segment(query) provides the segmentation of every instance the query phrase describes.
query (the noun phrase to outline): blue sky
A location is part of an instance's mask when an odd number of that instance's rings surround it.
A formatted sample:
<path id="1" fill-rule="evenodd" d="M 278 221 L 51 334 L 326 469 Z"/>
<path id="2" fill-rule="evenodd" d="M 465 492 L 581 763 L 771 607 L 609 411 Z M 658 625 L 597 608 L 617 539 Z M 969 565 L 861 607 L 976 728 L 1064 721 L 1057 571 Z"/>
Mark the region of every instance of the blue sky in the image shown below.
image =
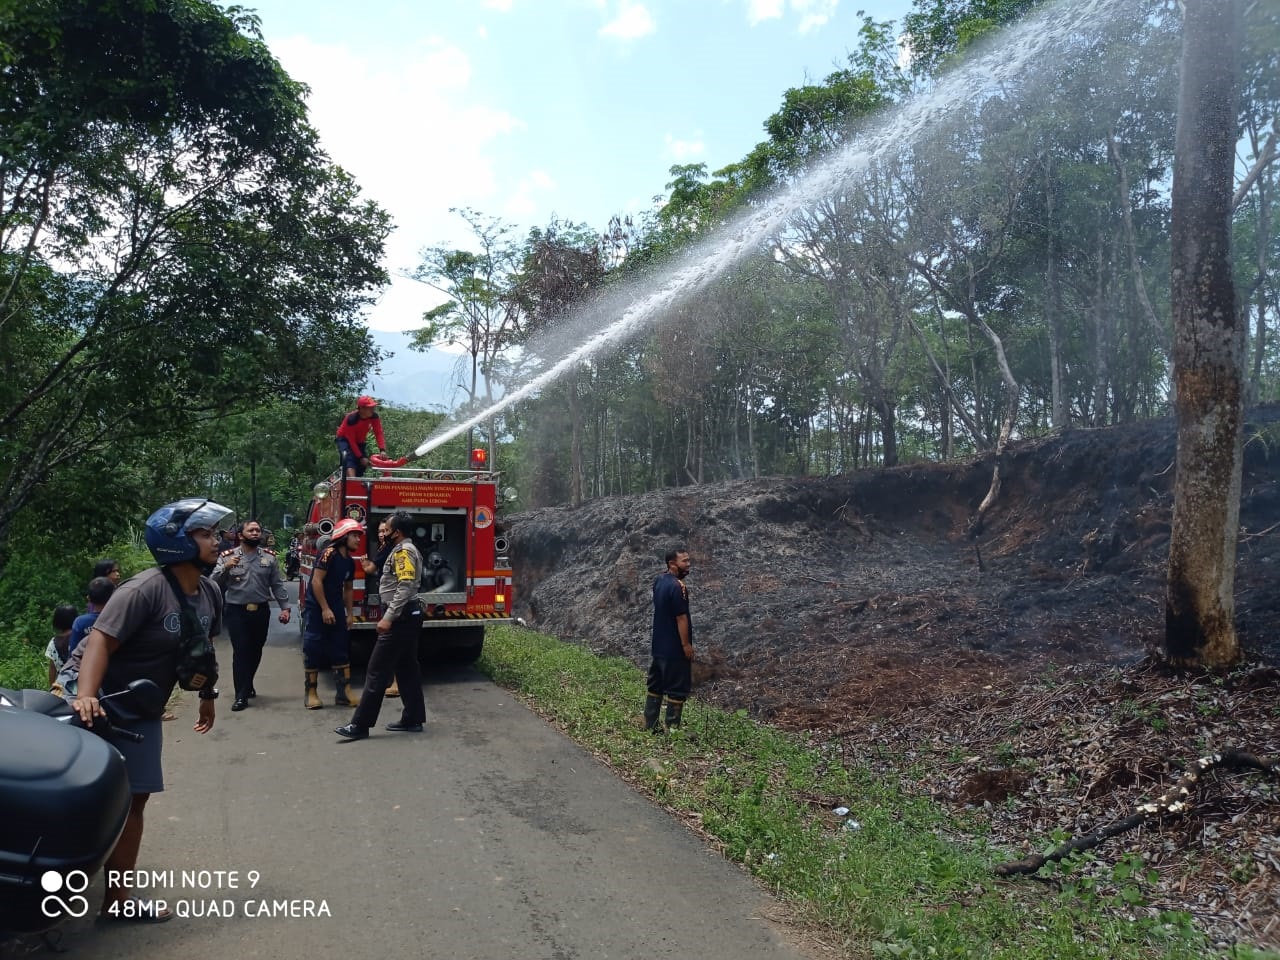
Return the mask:
<path id="1" fill-rule="evenodd" d="M 330 155 L 354 174 L 367 193 L 392 213 L 397 228 L 388 244 L 387 268 L 394 274 L 413 268 L 424 245 L 468 243 L 467 227 L 448 208 L 469 206 L 525 229 L 546 224 L 553 215 L 603 230 L 611 213 L 640 213 L 663 191 L 672 164 L 705 162 L 711 170 L 738 160 L 764 138 L 763 121 L 779 107 L 785 89 L 820 80 L 842 65 L 856 44 L 862 9 L 879 20 L 899 20 L 910 8 L 909 0 L 569 0 L 366 0 L 247 0 L 260 18 L 265 39 L 290 75 L 311 86 L 311 116 Z M 440 297 L 414 281 L 396 279 L 367 319 L 381 341 L 394 347 Z M 450 404 L 445 396 L 414 402 Z"/>

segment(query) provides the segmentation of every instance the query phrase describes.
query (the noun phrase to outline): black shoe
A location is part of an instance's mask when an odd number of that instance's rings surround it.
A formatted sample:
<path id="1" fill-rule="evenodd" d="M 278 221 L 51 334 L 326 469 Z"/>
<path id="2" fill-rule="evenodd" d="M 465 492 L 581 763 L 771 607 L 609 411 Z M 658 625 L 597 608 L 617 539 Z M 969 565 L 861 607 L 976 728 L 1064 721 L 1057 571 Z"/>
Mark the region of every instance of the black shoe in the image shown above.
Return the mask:
<path id="1" fill-rule="evenodd" d="M 251 699 L 256 698 L 257 695 L 256 690 L 251 687 L 247 694 L 247 699 Z"/>
<path id="2" fill-rule="evenodd" d="M 405 732 L 418 733 L 423 732 L 424 726 L 422 723 L 407 723 L 400 721 L 386 724 L 385 729 L 392 732 Z"/>
<path id="3" fill-rule="evenodd" d="M 236 698 L 232 704 L 231 709 L 234 712 L 244 711 L 249 705 L 248 699 L 243 698 Z"/>
<path id="4" fill-rule="evenodd" d="M 334 729 L 335 733 L 347 740 L 359 740 L 367 738 L 369 734 L 368 728 L 360 726 L 354 723 L 349 723 Z"/>

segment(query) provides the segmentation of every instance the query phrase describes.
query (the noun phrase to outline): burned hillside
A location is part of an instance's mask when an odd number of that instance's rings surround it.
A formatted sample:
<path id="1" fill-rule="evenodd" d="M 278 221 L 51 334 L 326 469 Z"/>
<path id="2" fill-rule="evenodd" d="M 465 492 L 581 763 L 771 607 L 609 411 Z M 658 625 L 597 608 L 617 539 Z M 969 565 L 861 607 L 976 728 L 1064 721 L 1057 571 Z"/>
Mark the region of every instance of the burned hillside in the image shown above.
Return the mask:
<path id="1" fill-rule="evenodd" d="M 986 685 L 991 675 L 1030 677 L 1048 665 L 1117 665 L 1135 661 L 1160 640 L 1175 453 L 1174 424 L 1168 420 L 1095 430 L 1077 430 L 1011 446 L 1001 493 L 976 540 L 965 532 L 990 483 L 990 459 L 917 464 L 832 478 L 764 479 L 675 489 L 528 512 L 511 518 L 513 557 L 522 584 L 518 610 L 536 629 L 645 663 L 651 586 L 667 545 L 686 544 L 695 562 L 690 581 L 698 648 L 705 654 L 701 693 L 769 719 L 795 715 L 801 704 L 819 712 L 932 699 L 939 691 Z M 1280 655 L 1280 591 L 1273 590 L 1280 554 L 1280 491 L 1279 408 L 1255 410 L 1245 451 L 1236 611 L 1243 644 L 1265 659 Z"/>
<path id="2" fill-rule="evenodd" d="M 1172 420 L 1079 431 L 1013 445 L 1000 495 L 976 540 L 965 533 L 990 483 L 990 460 L 918 464 L 833 478 L 767 479 L 677 489 L 524 513 L 508 519 L 520 587 L 517 612 L 540 631 L 647 664 L 651 582 L 669 545 L 687 545 L 694 562 L 690 580 L 697 651 L 694 697 L 811 735 L 853 765 L 867 765 L 957 811 L 976 811 L 986 840 L 1006 850 L 1040 851 L 1058 830 L 1075 837 L 1124 818 L 1177 782 L 1197 757 L 1234 747 L 1274 759 L 1280 751 L 1280 406 L 1253 410 L 1247 428 L 1236 585 L 1237 623 L 1247 662 L 1226 678 L 1172 675 L 1151 652 L 1161 645 L 1176 442 Z M 1109 841 L 1092 868 L 1105 885 L 1111 864 L 1124 855 L 1139 856 L 1160 878 L 1145 892 L 1149 909 L 1185 912 L 1220 946 L 1240 942 L 1280 949 L 1280 777 L 1223 770 L 1199 787 L 1191 809 Z"/>

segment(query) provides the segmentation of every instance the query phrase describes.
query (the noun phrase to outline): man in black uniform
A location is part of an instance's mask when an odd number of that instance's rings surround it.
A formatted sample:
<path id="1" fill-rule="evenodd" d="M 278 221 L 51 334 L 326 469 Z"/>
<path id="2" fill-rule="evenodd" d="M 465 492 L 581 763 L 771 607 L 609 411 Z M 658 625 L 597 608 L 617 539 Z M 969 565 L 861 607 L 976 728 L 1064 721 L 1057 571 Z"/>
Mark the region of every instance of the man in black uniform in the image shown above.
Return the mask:
<path id="1" fill-rule="evenodd" d="M 690 555 L 684 549 L 671 549 L 665 556 L 667 570 L 654 581 L 653 589 L 652 660 L 647 679 L 647 695 L 644 711 L 645 729 L 652 732 L 662 732 L 659 720 L 664 694 L 667 702 L 666 729 L 679 727 L 683 707 L 692 687 L 691 667 L 694 654 L 692 625 L 689 610 L 688 590 L 684 581 L 691 567 Z"/>
<path id="2" fill-rule="evenodd" d="M 274 596 L 280 607 L 279 621 L 287 625 L 291 617 L 288 594 L 275 553 L 261 546 L 262 528 L 257 520 L 245 521 L 240 531 L 240 545 L 219 555 L 212 578 L 222 589 L 225 600 L 225 619 L 232 646 L 235 697 L 231 710 L 243 711 L 256 694 L 252 684 L 260 663 L 269 627 L 269 601 Z"/>

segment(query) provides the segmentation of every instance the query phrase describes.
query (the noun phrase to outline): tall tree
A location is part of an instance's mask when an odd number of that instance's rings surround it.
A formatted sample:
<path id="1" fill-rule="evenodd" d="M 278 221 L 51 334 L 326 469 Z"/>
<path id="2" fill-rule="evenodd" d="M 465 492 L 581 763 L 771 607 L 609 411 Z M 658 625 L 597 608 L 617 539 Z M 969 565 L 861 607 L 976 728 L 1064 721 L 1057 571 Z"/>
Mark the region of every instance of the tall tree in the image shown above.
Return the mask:
<path id="1" fill-rule="evenodd" d="M 379 263 L 389 222 L 382 211 L 362 199 L 352 179 L 329 162 L 305 116 L 304 89 L 287 76 L 262 42 L 252 16 L 202 0 L 38 0 L 0 5 L 0 362 L 0 567 L 12 519 L 57 472 L 107 449 L 119 460 L 134 444 L 190 434 L 207 422 L 272 397 L 297 398 L 323 394 L 362 375 L 375 353 L 358 314 L 386 279 Z"/>
<path id="2" fill-rule="evenodd" d="M 526 341 L 532 364 L 553 360 L 540 345 L 555 342 L 554 335 L 570 311 L 597 290 L 604 280 L 601 239 L 584 227 L 553 219 L 546 228 L 534 228 L 527 238 L 519 266 L 504 295 L 511 314 L 520 317 L 523 334 L 534 339 Z M 533 421 L 540 438 L 531 461 L 535 478 L 533 503 L 543 503 L 546 492 L 556 486 L 550 475 L 557 470 L 557 452 L 552 437 L 558 432 L 554 425 L 563 423 L 566 402 L 570 443 L 568 481 L 570 501 L 576 506 L 582 502 L 584 473 L 583 418 L 580 401 L 583 381 L 590 378 L 590 367 L 584 366 L 547 390 Z"/>
<path id="3" fill-rule="evenodd" d="M 495 217 L 487 216 L 470 208 L 453 209 L 471 228 L 475 249 L 457 249 L 441 246 L 424 249 L 420 263 L 411 276 L 443 294 L 449 299 L 424 314 L 425 325 L 411 332 L 410 348 L 423 351 L 445 344 L 460 347 L 466 352 L 468 409 L 473 411 L 482 397 L 487 405 L 493 402 L 493 379 L 500 354 L 517 338 L 519 318 L 504 294 L 518 262 L 519 248 L 511 236 L 514 227 Z"/>
<path id="4" fill-rule="evenodd" d="M 1165 650 L 1172 663 L 1222 667 L 1239 659 L 1239 648 L 1234 625 L 1234 589 L 1242 460 L 1244 318 L 1237 314 L 1231 262 L 1231 216 L 1238 112 L 1241 8 L 1238 0 L 1186 0 L 1172 202 L 1172 296 L 1174 323 L 1173 366 L 1178 439 L 1174 505 L 1166 602 Z"/>

